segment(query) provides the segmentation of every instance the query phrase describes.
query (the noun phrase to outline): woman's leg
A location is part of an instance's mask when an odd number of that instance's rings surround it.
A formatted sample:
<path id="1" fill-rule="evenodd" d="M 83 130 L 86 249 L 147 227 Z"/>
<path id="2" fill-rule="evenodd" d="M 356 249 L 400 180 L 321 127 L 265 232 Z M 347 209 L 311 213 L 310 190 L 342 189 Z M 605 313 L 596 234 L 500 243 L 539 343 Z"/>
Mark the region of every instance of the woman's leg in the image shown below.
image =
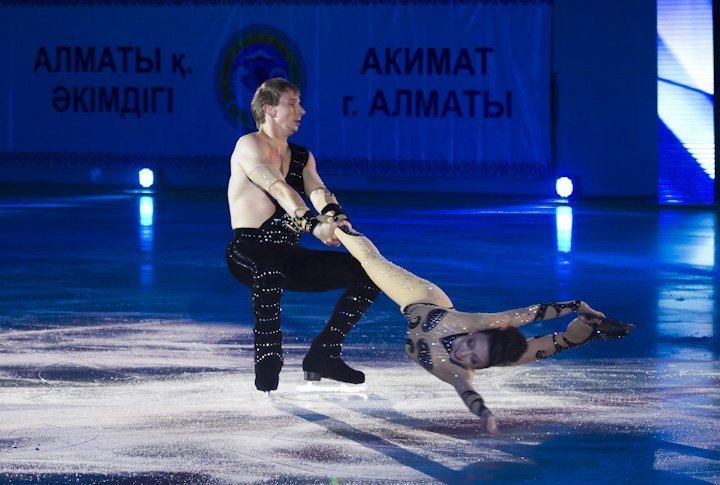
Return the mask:
<path id="1" fill-rule="evenodd" d="M 347 366 L 341 357 L 343 340 L 354 327 L 378 296 L 380 291 L 370 279 L 357 261 L 347 253 L 338 251 L 321 251 L 295 247 L 284 268 L 287 276 L 286 289 L 309 292 L 324 291 L 343 288 L 345 290 L 338 300 L 324 329 L 314 340 L 311 348 L 303 361 L 303 368 L 307 380 L 319 380 L 323 377 L 350 383 L 363 383 L 365 378 L 364 374 Z"/>
<path id="2" fill-rule="evenodd" d="M 582 314 L 571 321 L 565 331 L 527 339 L 528 349 L 517 361 L 506 365 L 519 365 L 547 358 L 568 349 L 580 346 L 595 340 L 619 339 L 627 336 L 634 327 L 634 325 L 602 317 L 593 316 L 586 314 Z"/>
<path id="3" fill-rule="evenodd" d="M 445 308 L 452 308 L 452 302 L 442 289 L 385 259 L 369 239 L 347 227 L 341 226 L 335 230 L 335 234 L 345 247 L 361 264 L 363 269 L 377 286 L 403 309 L 414 303 L 430 303 Z"/>

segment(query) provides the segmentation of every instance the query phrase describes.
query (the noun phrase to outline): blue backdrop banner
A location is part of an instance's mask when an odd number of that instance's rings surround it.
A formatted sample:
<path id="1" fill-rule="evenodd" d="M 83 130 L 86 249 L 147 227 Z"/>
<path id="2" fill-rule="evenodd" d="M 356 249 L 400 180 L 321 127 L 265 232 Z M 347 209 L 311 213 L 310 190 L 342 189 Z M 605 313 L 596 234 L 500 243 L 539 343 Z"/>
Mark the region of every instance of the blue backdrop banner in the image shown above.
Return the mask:
<path id="1" fill-rule="evenodd" d="M 172 7 L 140 2 L 131 5 L 97 6 L 87 5 L 47 6 L 41 2 L 0 8 L 0 59 L 5 71 L 0 77 L 0 151 L 5 161 L 37 156 L 94 157 L 109 160 L 164 161 L 183 160 L 224 169 L 237 137 L 255 128 L 248 110 L 251 95 L 262 80 L 278 76 L 287 77 L 300 87 L 306 113 L 300 132 L 291 139 L 310 148 L 322 164 L 322 173 L 534 178 L 550 175 L 550 127 L 549 104 L 551 1 L 510 1 L 494 2 L 321 2 L 255 2 L 233 5 L 186 2 Z"/>

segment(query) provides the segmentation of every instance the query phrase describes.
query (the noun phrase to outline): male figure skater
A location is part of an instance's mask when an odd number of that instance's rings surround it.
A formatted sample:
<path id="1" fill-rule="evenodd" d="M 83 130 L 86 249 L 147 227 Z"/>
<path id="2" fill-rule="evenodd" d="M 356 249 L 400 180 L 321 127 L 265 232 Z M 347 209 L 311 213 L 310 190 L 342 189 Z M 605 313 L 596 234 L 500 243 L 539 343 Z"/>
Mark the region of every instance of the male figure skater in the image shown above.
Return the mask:
<path id="1" fill-rule="evenodd" d="M 378 287 L 399 305 L 408 322 L 408 328 L 405 351 L 410 358 L 435 376 L 453 386 L 471 412 L 480 417 L 485 430 L 494 435 L 498 430 L 497 421 L 473 386 L 474 370 L 495 366 L 520 365 L 549 357 L 567 349 L 579 346 L 597 339 L 614 339 L 626 337 L 635 326 L 607 318 L 581 300 L 539 304 L 524 308 L 496 313 L 465 313 L 455 310 L 449 297 L 436 285 L 415 275 L 385 259 L 368 238 L 348 227 L 337 227 L 335 234 L 349 252 L 361 263 L 363 268 Z M 526 339 L 516 327 L 542 320 L 556 318 L 573 312 L 577 315 L 563 332 Z"/>
<path id="2" fill-rule="evenodd" d="M 305 110 L 301 106 L 299 89 L 287 80 L 276 78 L 264 82 L 256 91 L 251 103 L 251 109 L 258 131 L 240 137 L 231 156 L 231 174 L 228 186 L 228 202 L 234 236 L 226 251 L 226 261 L 233 276 L 251 289 L 254 316 L 255 386 L 260 391 L 276 390 L 283 361 L 280 300 L 284 290 L 315 292 L 344 288 L 344 292 L 337 303 L 324 329 L 314 340 L 302 363 L 306 380 L 319 380 L 323 377 L 350 383 L 364 383 L 364 374 L 349 367 L 341 358 L 342 343 L 345 337 L 380 293 L 353 257 L 344 252 L 312 250 L 298 246 L 301 233 L 311 234 L 330 246 L 338 246 L 339 242 L 332 231 L 339 225 L 350 225 L 336 198 L 326 187 L 316 171 L 316 161 L 312 153 L 304 147 L 288 142 L 288 138 L 298 131 Z M 305 195 L 324 218 L 322 223 L 305 204 Z"/>

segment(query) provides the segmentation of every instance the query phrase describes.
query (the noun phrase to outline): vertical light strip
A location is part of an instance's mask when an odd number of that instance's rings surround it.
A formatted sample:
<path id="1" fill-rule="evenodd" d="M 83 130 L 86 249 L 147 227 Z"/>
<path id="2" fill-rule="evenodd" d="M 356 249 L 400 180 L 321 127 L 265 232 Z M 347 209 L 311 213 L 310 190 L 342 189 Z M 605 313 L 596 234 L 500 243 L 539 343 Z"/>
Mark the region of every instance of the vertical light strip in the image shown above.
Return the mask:
<path id="1" fill-rule="evenodd" d="M 572 236 L 573 216 L 572 207 L 568 206 L 559 206 L 555 208 L 556 224 L 557 248 L 560 253 L 570 253 L 572 249 Z"/>
<path id="2" fill-rule="evenodd" d="M 154 229 L 154 198 L 151 196 L 141 196 L 138 200 L 138 206 L 139 210 L 138 215 L 139 242 L 142 255 L 139 270 L 140 286 L 144 289 L 152 288 L 154 279 L 153 249 Z"/>

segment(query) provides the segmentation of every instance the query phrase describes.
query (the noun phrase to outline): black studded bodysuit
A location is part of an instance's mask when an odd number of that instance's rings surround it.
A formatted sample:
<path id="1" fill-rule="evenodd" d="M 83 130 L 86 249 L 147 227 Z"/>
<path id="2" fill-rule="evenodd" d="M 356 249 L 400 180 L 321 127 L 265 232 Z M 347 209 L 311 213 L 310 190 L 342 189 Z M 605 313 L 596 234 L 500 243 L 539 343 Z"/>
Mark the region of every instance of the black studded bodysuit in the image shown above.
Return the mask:
<path id="1" fill-rule="evenodd" d="M 255 322 L 254 328 L 255 364 L 271 356 L 278 357 L 282 363 L 282 333 L 280 323 L 281 307 L 280 302 L 283 291 L 320 292 L 343 288 L 347 289 L 338 300 L 325 328 L 315 340 L 339 355 L 344 338 L 378 296 L 379 290 L 366 274 L 357 260 L 347 253 L 333 250 L 314 250 L 299 246 L 300 235 L 287 228 L 286 221 L 290 218 L 275 200 L 276 212 L 258 228 L 235 228 L 233 238 L 226 251 L 226 261 L 233 276 L 251 289 L 252 306 Z M 303 147 L 290 143 L 291 159 L 286 182 L 301 195 L 305 197 L 302 172 L 308 160 L 308 151 Z"/>

